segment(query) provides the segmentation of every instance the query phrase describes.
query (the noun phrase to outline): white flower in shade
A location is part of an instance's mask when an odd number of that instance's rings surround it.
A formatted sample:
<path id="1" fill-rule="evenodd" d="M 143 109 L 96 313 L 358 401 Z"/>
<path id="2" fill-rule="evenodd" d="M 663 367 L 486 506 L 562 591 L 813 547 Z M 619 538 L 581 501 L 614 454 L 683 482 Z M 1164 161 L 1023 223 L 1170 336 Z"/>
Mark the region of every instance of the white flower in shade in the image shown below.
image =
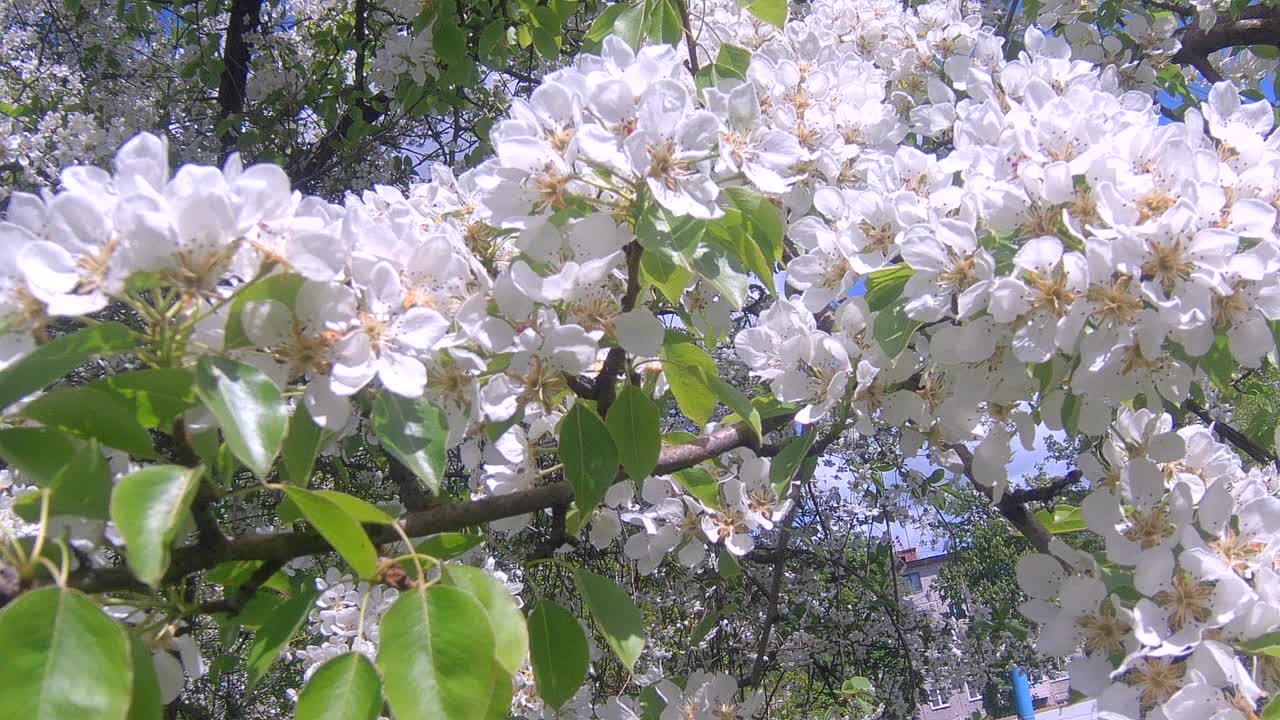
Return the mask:
<path id="1" fill-rule="evenodd" d="M 742 556 L 754 549 L 754 539 L 751 533 L 755 528 L 752 524 L 758 516 L 749 510 L 742 482 L 736 478 L 731 478 L 721 483 L 721 492 L 723 499 L 722 507 L 701 517 L 701 528 L 710 543 L 722 543 L 733 555 Z"/>
<path id="2" fill-rule="evenodd" d="M 621 314 L 614 319 L 613 326 L 618 343 L 629 353 L 640 356 L 656 356 L 661 349 L 666 329 L 664 325 L 647 309 L 639 308 Z"/>

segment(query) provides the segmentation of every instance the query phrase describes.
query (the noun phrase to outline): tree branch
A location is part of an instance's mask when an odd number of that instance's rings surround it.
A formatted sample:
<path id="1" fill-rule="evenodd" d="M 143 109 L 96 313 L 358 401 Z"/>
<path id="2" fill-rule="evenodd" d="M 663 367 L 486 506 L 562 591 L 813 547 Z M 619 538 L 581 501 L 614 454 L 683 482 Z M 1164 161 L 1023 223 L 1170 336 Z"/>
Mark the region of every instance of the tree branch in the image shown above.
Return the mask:
<path id="1" fill-rule="evenodd" d="M 226 34 L 224 40 L 223 60 L 224 68 L 221 76 L 217 98 L 220 121 L 227 121 L 231 116 L 243 113 L 246 96 L 246 89 L 250 58 L 250 49 L 245 36 L 257 30 L 260 20 L 260 12 L 263 0 L 233 0 Z M 235 151 L 239 132 L 227 127 L 222 134 L 221 145 L 223 159 Z"/>
<path id="2" fill-rule="evenodd" d="M 689 59 L 689 69 L 691 74 L 696 75 L 699 70 L 699 64 L 697 58 L 697 45 L 693 35 L 687 0 L 676 0 L 677 7 L 679 12 L 687 47 Z"/>
<path id="3" fill-rule="evenodd" d="M 1271 452 L 1260 446 L 1242 432 L 1231 425 L 1213 418 L 1204 407 L 1198 404 L 1195 400 L 1188 398 L 1183 402 L 1183 408 L 1211 427 L 1221 438 L 1247 454 L 1255 461 L 1262 464 L 1269 463 L 1280 464 L 1276 454 Z"/>
<path id="4" fill-rule="evenodd" d="M 764 676 L 769 643 L 774 625 L 781 618 L 780 605 L 781 590 L 785 576 L 785 566 L 787 555 L 787 547 L 791 534 L 791 527 L 800 505 L 797 497 L 781 523 L 777 541 L 771 581 L 767 596 L 767 607 L 764 623 L 757 642 L 756 653 L 751 672 L 744 684 L 745 687 L 753 687 L 758 685 Z M 794 497 L 799 484 L 793 482 L 791 493 Z"/>
<path id="5" fill-rule="evenodd" d="M 998 511 L 1040 552 L 1049 554 L 1049 546 L 1052 536 L 1047 530 L 1022 503 L 1015 499 L 1011 493 L 1005 493 L 995 505 Z M 963 465 L 964 474 L 976 488 L 989 499 L 994 499 L 993 489 L 983 485 L 975 479 L 972 465 L 973 457 L 968 448 L 958 443 L 945 446 L 958 455 Z"/>
<path id="6" fill-rule="evenodd" d="M 408 536 L 416 537 L 463 529 L 568 503 L 573 499 L 573 488 L 568 482 L 562 481 L 528 490 L 465 502 L 442 505 L 403 515 L 399 522 Z M 284 563 L 294 558 L 330 551 L 330 545 L 313 530 L 238 537 L 217 547 L 207 547 L 199 543 L 174 550 L 165 581 L 170 582 L 228 561 L 254 560 Z M 754 433 L 744 422 L 708 433 L 692 443 L 664 448 L 654 474 L 667 474 L 689 467 L 738 447 L 755 443 Z M 70 585 L 88 593 L 101 593 L 143 587 L 124 567 L 84 568 L 73 574 Z M 369 525 L 365 527 L 374 544 L 387 544 L 399 541 L 399 536 L 391 527 Z M 768 420 L 766 424 L 774 428 L 789 421 L 788 415 Z"/>
<path id="7" fill-rule="evenodd" d="M 1020 503 L 1035 501 L 1045 502 L 1053 499 L 1064 490 L 1078 482 L 1083 475 L 1079 469 L 1073 469 L 1061 477 L 1055 479 L 1046 486 L 1006 491 L 1005 495 Z"/>
<path id="8" fill-rule="evenodd" d="M 1237 18 L 1228 13 L 1220 13 L 1213 27 L 1207 30 L 1202 29 L 1198 23 L 1191 22 L 1184 27 L 1178 37 L 1182 47 L 1169 59 L 1174 64 L 1193 65 L 1211 84 L 1223 79 L 1207 59 L 1212 53 L 1228 48 L 1250 45 L 1263 45 L 1280 46 L 1280 8 L 1266 5 L 1252 5 L 1243 9 Z"/>

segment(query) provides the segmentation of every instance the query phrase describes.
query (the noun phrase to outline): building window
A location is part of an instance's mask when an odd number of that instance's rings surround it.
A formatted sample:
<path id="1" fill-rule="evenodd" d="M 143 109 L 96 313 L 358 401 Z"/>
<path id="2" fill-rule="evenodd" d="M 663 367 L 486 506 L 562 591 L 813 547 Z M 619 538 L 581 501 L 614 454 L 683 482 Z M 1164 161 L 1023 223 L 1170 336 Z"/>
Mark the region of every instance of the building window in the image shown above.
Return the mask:
<path id="1" fill-rule="evenodd" d="M 937 688 L 930 688 L 928 691 L 930 707 L 935 710 L 945 708 L 950 706 L 950 694 L 948 690 Z"/>
<path id="2" fill-rule="evenodd" d="M 923 589 L 920 574 L 918 573 L 909 573 L 904 577 L 911 593 L 917 593 L 922 592 Z"/>
<path id="3" fill-rule="evenodd" d="M 978 701 L 982 700 L 981 687 L 976 692 L 971 685 L 966 681 L 964 685 L 966 696 L 969 701 Z"/>

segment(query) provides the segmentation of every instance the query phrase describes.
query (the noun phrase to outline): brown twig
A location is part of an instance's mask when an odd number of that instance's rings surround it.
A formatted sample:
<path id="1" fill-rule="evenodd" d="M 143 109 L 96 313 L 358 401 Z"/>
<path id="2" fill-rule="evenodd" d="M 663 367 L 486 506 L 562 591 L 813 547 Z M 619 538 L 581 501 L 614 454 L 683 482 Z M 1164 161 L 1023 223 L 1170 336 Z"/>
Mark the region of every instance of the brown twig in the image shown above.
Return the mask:
<path id="1" fill-rule="evenodd" d="M 456 531 L 570 502 L 573 498 L 573 487 L 567 482 L 561 481 L 528 490 L 459 503 L 447 504 L 405 514 L 399 521 L 408 537 L 419 537 L 442 532 Z M 244 560 L 281 561 L 329 551 L 331 546 L 314 531 L 293 531 L 238 537 L 214 548 L 200 543 L 175 549 L 165 580 L 171 582 L 228 561 Z M 738 447 L 755 443 L 754 431 L 743 422 L 708 433 L 692 443 L 664 448 L 654 474 L 667 474 L 689 467 Z M 124 567 L 86 568 L 73 574 L 70 585 L 90 594 L 143 587 Z M 391 527 L 369 525 L 365 528 L 375 545 L 397 542 L 401 537 Z M 765 422 L 775 427 L 789 419 L 784 415 Z"/>
<path id="2" fill-rule="evenodd" d="M 1040 552 L 1048 554 L 1052 536 L 1048 531 L 1021 502 L 1017 500 L 1009 493 L 1005 493 L 995 505 L 998 511 Z M 973 457 L 968 448 L 961 444 L 951 444 L 946 447 L 955 452 L 959 457 L 963 465 L 963 473 L 969 479 L 973 486 L 990 499 L 994 500 L 993 489 L 977 481 L 974 475 L 972 465 Z"/>

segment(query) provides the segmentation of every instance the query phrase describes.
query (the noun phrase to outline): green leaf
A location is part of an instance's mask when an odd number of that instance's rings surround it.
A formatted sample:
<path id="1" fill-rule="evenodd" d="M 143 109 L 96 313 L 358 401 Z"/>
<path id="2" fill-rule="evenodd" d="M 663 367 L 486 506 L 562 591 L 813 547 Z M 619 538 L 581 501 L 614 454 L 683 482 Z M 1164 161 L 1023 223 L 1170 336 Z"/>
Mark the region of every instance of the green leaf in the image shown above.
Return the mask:
<path id="1" fill-rule="evenodd" d="M 432 29 L 433 48 L 438 57 L 446 60 L 449 64 L 449 75 L 456 75 L 455 66 L 461 66 L 466 54 L 467 33 L 460 27 L 458 13 L 452 0 L 437 0 L 438 11 Z"/>
<path id="2" fill-rule="evenodd" d="M 673 262 L 664 254 L 657 252 L 644 252 L 641 256 L 641 270 L 643 275 L 652 285 L 656 286 L 667 299 L 673 303 L 680 304 L 684 290 L 689 287 L 693 278 L 693 272 Z"/>
<path id="3" fill-rule="evenodd" d="M 749 398 L 735 387 L 717 377 L 709 377 L 706 382 L 714 391 L 718 399 L 744 420 L 753 431 L 757 440 L 762 440 L 763 436 L 762 421 L 759 410 L 752 404 Z"/>
<path id="4" fill-rule="evenodd" d="M 739 0 L 739 6 L 744 7 L 754 16 L 780 29 L 784 27 L 787 17 L 787 0 Z"/>
<path id="5" fill-rule="evenodd" d="M 709 355 L 690 340 L 687 336 L 675 331 L 668 331 L 660 355 L 664 372 L 681 411 L 698 426 L 704 425 L 715 411 L 717 400 L 715 392 L 708 384 L 708 378 L 719 377 L 715 363 Z"/>
<path id="6" fill-rule="evenodd" d="M 84 385 L 57 387 L 37 398 L 22 409 L 21 414 L 46 426 L 62 429 L 87 438 L 97 439 L 107 446 L 123 450 L 134 456 L 146 458 L 156 457 L 150 434 L 137 420 L 129 403 L 108 390 Z"/>
<path id="7" fill-rule="evenodd" d="M 130 648 L 130 656 L 132 663 L 132 683 L 127 720 L 161 720 L 163 713 L 159 684 L 151 653 L 136 634 L 129 634 Z"/>
<path id="8" fill-rule="evenodd" d="M 484 608 L 494 635 L 494 659 L 505 672 L 512 675 L 517 673 L 529 654 L 529 640 L 525 617 L 507 588 L 489 573 L 479 568 L 457 564 L 445 566 L 442 572 L 444 582 L 467 592 Z"/>
<path id="9" fill-rule="evenodd" d="M 531 663 L 538 693 L 542 700 L 557 710 L 574 696 L 586 676 L 588 657 L 587 639 L 575 617 L 562 607 L 544 598 L 537 605 L 528 620 L 530 640 Z"/>
<path id="10" fill-rule="evenodd" d="M 83 363 L 95 357 L 135 350 L 139 343 L 138 336 L 124 324 L 111 322 L 91 326 L 58 338 L 41 346 L 0 372 L 0 410 L 59 379 Z"/>
<path id="11" fill-rule="evenodd" d="M 364 655 L 357 653 L 346 653 L 325 661 L 314 673 L 300 692 L 295 710 L 295 720 L 372 720 L 378 717 L 382 706 L 380 681 L 373 665 Z"/>
<path id="12" fill-rule="evenodd" d="M 469 720 L 484 717 L 493 697 L 499 667 L 494 659 L 494 639 L 484 607 L 469 593 L 455 587 L 436 585 L 425 591 L 404 592 L 382 617 L 377 664 L 384 680 L 384 693 L 396 720 Z"/>
<path id="13" fill-rule="evenodd" d="M 866 287 L 865 298 L 871 311 L 878 312 L 888 307 L 900 297 L 906 284 L 914 273 L 913 269 L 905 264 L 899 264 L 877 270 L 867 275 L 865 279 Z"/>
<path id="14" fill-rule="evenodd" d="M 315 597 L 314 591 L 301 593 L 293 598 L 276 606 L 256 632 L 246 660 L 247 675 L 246 690 L 251 692 L 266 674 L 279 656 L 302 626 L 312 607 Z"/>
<path id="15" fill-rule="evenodd" d="M 551 60 L 557 60 L 560 53 L 559 38 L 558 34 L 553 34 L 543 27 L 534 26 L 531 30 L 533 44 L 539 53 L 544 57 Z"/>
<path id="16" fill-rule="evenodd" d="M 613 26 L 613 31 L 621 39 L 634 49 L 638 49 L 648 32 L 648 19 L 647 10 L 649 5 L 648 0 L 636 0 L 635 3 L 618 14 Z"/>
<path id="17" fill-rule="evenodd" d="M 717 625 L 726 616 L 736 612 L 737 607 L 731 603 L 723 607 L 711 609 L 706 612 L 703 618 L 694 629 L 690 638 L 691 645 L 698 646 Z"/>
<path id="18" fill-rule="evenodd" d="M 333 503 L 351 518 L 362 524 L 391 525 L 395 523 L 395 518 L 385 511 L 370 502 L 346 493 L 332 490 L 322 489 L 309 491 L 313 494 L 324 498 Z"/>
<path id="19" fill-rule="evenodd" d="M 39 487 L 51 489 L 50 515 L 73 515 L 96 519 L 108 519 L 112 484 L 110 471 L 97 443 L 80 439 L 58 430 L 46 428 L 8 428 L 0 431 L 0 458 L 17 469 Z M 29 493 L 18 498 L 14 508 L 22 518 L 34 521 L 38 516 L 38 493 Z"/>
<path id="20" fill-rule="evenodd" d="M 658 408 L 637 386 L 626 384 L 610 407 L 605 422 L 616 447 L 623 467 L 634 481 L 641 482 L 650 475 L 657 464 L 661 447 Z"/>
<path id="21" fill-rule="evenodd" d="M 698 500 L 704 505 L 714 510 L 720 507 L 718 481 L 704 466 L 698 465 L 677 471 L 672 476 L 683 490 Z"/>
<path id="22" fill-rule="evenodd" d="M 1071 533 L 1086 530 L 1087 526 L 1080 508 L 1067 505 L 1057 505 L 1052 513 L 1046 510 L 1037 511 L 1035 516 L 1048 531 L 1053 534 Z"/>
<path id="23" fill-rule="evenodd" d="M 589 516 L 616 479 L 619 463 L 618 454 L 608 429 L 596 414 L 581 403 L 576 403 L 563 420 L 560 427 L 559 453 L 564 466 L 565 477 L 574 488 L 576 505 L 584 515 Z"/>
<path id="24" fill-rule="evenodd" d="M 283 477 L 288 484 L 304 488 L 308 486 L 318 452 L 332 439 L 332 433 L 316 424 L 304 404 L 299 403 L 290 419 L 283 449 Z"/>
<path id="25" fill-rule="evenodd" d="M 852 695 L 865 694 L 872 694 L 873 686 L 870 680 L 862 676 L 856 676 L 847 679 L 841 684 L 841 693 Z"/>
<path id="26" fill-rule="evenodd" d="M 716 64 L 721 73 L 744 80 L 752 57 L 750 50 L 724 42 L 720 47 L 717 55 Z M 728 188 L 726 193 L 734 204 L 738 206 L 737 194 L 744 194 L 752 192 L 744 188 Z M 771 237 L 764 240 L 771 241 L 776 239 Z M 779 230 L 781 229 L 779 217 Z M 780 241 L 780 235 L 776 240 Z"/>
<path id="27" fill-rule="evenodd" d="M 1264 707 L 1259 716 L 1260 720 L 1280 720 L 1280 699 L 1271 699 Z"/>
<path id="28" fill-rule="evenodd" d="M 598 14 L 584 37 L 584 48 L 589 52 L 593 52 L 599 49 L 603 40 L 615 30 L 615 24 L 622 13 L 630 9 L 630 4 L 626 2 L 618 2 L 608 6 Z"/>
<path id="29" fill-rule="evenodd" d="M 425 399 L 410 399 L 383 390 L 375 400 L 371 421 L 373 429 L 382 446 L 418 477 L 433 494 L 439 494 L 445 468 L 448 430 L 445 413 Z"/>
<path id="30" fill-rule="evenodd" d="M 1198 366 L 1207 373 L 1214 386 L 1224 392 L 1230 392 L 1232 379 L 1236 366 L 1236 361 L 1230 350 L 1228 340 L 1225 333 L 1218 333 L 1213 344 L 1208 352 L 1199 359 Z"/>
<path id="31" fill-rule="evenodd" d="M 241 317 L 245 305 L 254 302 L 275 301 L 292 309 L 305 279 L 299 274 L 276 274 L 263 278 L 238 289 L 228 309 L 227 321 L 225 329 L 224 347 L 229 350 L 253 346 L 242 326 Z"/>
<path id="32" fill-rule="evenodd" d="M 778 497 L 783 497 L 786 493 L 791 482 L 808 456 L 808 452 L 812 446 L 816 436 L 814 429 L 811 425 L 800 435 L 789 441 L 776 456 L 770 466 L 770 483 Z"/>
<path id="33" fill-rule="evenodd" d="M 77 591 L 46 587 L 22 594 L 0 610 L 0 646 L 3 650 L 3 670 L 0 674 L 0 693 L 7 716 L 24 720 L 81 720 L 86 718 L 124 720 L 128 713 L 133 674 L 128 637 L 122 628 L 89 599 Z"/>
<path id="34" fill-rule="evenodd" d="M 203 469 L 168 465 L 156 465 L 142 468 L 125 476 L 116 485 L 111 495 L 110 516 L 126 544 L 126 561 L 133 574 L 150 586 L 157 586 L 168 567 L 172 543 L 197 491 Z"/>
<path id="35" fill-rule="evenodd" d="M 903 303 L 898 303 L 887 309 L 883 310 L 876 315 L 873 326 L 873 334 L 881 348 L 890 359 L 896 358 L 907 346 L 911 337 L 922 324 L 907 317 Z"/>
<path id="36" fill-rule="evenodd" d="M 645 646 L 644 624 L 643 617 L 629 595 L 610 579 L 576 568 L 574 575 L 578 589 L 591 611 L 593 622 L 605 639 L 610 648 L 628 670 L 632 671 Z"/>
<path id="37" fill-rule="evenodd" d="M 741 214 L 741 219 L 746 236 L 758 246 L 765 258 L 777 261 L 781 259 L 785 226 L 780 210 L 765 196 L 746 188 L 726 188 L 724 192 L 732 207 Z M 751 55 L 745 50 L 729 45 L 721 47 L 720 57 L 725 59 L 726 51 L 732 59 L 733 67 L 741 67 L 744 77 Z"/>
<path id="38" fill-rule="evenodd" d="M 484 542 L 484 536 L 479 534 L 459 532 L 447 532 L 429 536 L 415 547 L 415 551 L 442 561 L 448 560 L 461 555 L 472 548 Z"/>
<path id="39" fill-rule="evenodd" d="M 357 518 L 348 513 L 346 503 L 340 505 L 330 496 L 296 487 L 285 487 L 285 493 L 307 520 L 320 534 L 343 558 L 361 578 L 371 578 L 377 572 L 377 555 L 374 547 Z M 347 495 L 353 502 L 359 499 Z"/>
<path id="40" fill-rule="evenodd" d="M 721 549 L 718 558 L 718 572 L 725 581 L 732 582 L 740 578 L 742 574 L 741 566 L 733 554 L 726 549 Z"/>
<path id="41" fill-rule="evenodd" d="M 1069 437 L 1073 437 L 1077 434 L 1078 422 L 1082 406 L 1079 396 L 1071 393 L 1067 393 L 1061 409 L 1061 418 L 1063 427 Z"/>
<path id="42" fill-rule="evenodd" d="M 176 418 L 199 403 L 194 384 L 194 376 L 189 368 L 151 368 L 113 375 L 91 382 L 88 387 L 110 391 L 128 405 L 135 420 L 145 428 L 169 429 Z"/>
<path id="43" fill-rule="evenodd" d="M 675 0 L 643 0 L 647 8 L 649 17 L 648 34 L 651 39 L 659 43 L 672 44 L 678 44 L 683 36 L 683 25 L 678 11 L 675 6 Z"/>
<path id="44" fill-rule="evenodd" d="M 288 421 L 288 414 L 279 389 L 270 378 L 253 366 L 222 357 L 201 356 L 196 369 L 196 390 L 201 400 L 218 421 L 226 444 L 234 455 L 260 478 L 267 477 L 284 440 Z"/>

